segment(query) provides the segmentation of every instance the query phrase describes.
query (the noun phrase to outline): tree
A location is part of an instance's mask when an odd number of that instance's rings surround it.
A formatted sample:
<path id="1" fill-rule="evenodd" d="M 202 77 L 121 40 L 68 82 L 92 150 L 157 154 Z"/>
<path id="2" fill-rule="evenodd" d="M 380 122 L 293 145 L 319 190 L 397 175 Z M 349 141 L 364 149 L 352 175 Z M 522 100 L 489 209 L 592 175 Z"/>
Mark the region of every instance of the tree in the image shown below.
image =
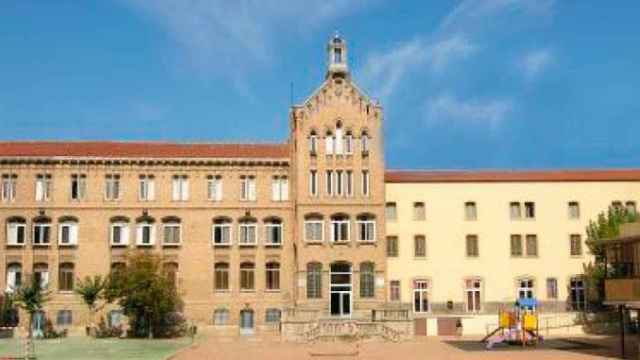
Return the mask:
<path id="1" fill-rule="evenodd" d="M 594 255 L 595 261 L 584 265 L 584 274 L 590 286 L 590 290 L 588 294 L 590 302 L 599 304 L 604 297 L 604 278 L 610 270 L 605 268 L 605 258 L 604 245 L 608 240 L 616 238 L 620 235 L 620 225 L 637 221 L 639 217 L 637 213 L 620 207 L 609 207 L 606 213 L 604 212 L 599 213 L 596 220 L 591 220 L 586 230 L 587 234 L 587 239 L 586 243 L 590 251 Z"/>
<path id="2" fill-rule="evenodd" d="M 106 280 L 100 275 L 96 275 L 92 277 L 87 275 L 84 279 L 78 279 L 77 284 L 74 291 L 80 296 L 89 309 L 89 313 L 90 317 L 88 327 L 89 330 L 95 327 L 94 320 L 95 313 L 98 309 L 98 303 L 103 297 L 103 291 L 106 285 Z"/>
<path id="3" fill-rule="evenodd" d="M 124 314 L 129 317 L 131 328 L 135 336 L 144 337 L 165 336 L 167 332 L 167 319 L 173 318 L 171 315 L 179 311 L 182 306 L 182 301 L 172 281 L 162 270 L 161 261 L 157 256 L 143 252 L 137 252 L 128 256 L 126 269 L 112 271 L 105 292 L 105 296 L 109 302 L 116 301 L 123 310 Z"/>
<path id="4" fill-rule="evenodd" d="M 47 289 L 43 288 L 37 277 L 33 276 L 26 276 L 30 280 L 27 285 L 23 285 L 15 290 L 13 300 L 16 305 L 28 313 L 28 336 L 26 353 L 27 357 L 32 356 L 33 348 L 33 331 L 32 327 L 35 314 L 43 309 L 44 305 L 50 300 L 50 293 Z"/>

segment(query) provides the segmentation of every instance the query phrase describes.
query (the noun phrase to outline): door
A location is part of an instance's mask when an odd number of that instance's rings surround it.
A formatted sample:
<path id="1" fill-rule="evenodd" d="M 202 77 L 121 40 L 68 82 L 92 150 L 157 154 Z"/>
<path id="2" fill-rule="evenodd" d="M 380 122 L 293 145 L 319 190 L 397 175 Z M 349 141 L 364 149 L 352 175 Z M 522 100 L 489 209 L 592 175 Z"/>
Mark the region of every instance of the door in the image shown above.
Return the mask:
<path id="1" fill-rule="evenodd" d="M 351 291 L 340 291 L 332 290 L 331 295 L 331 315 L 344 317 L 345 316 L 350 316 L 351 312 Z"/>
<path id="2" fill-rule="evenodd" d="M 427 334 L 427 322 L 426 318 L 418 318 L 414 319 L 414 332 L 415 336 L 426 336 Z"/>
<path id="3" fill-rule="evenodd" d="M 32 327 L 33 338 L 43 338 L 44 336 L 45 321 L 46 321 L 44 312 L 40 311 L 38 311 L 33 314 Z"/>
<path id="4" fill-rule="evenodd" d="M 330 301 L 330 312 L 332 316 L 347 317 L 351 316 L 352 302 L 352 278 L 351 265 L 343 262 L 339 262 L 331 265 Z"/>
<path id="5" fill-rule="evenodd" d="M 240 313 L 240 334 L 243 335 L 250 335 L 254 334 L 254 312 L 251 310 L 242 310 Z"/>

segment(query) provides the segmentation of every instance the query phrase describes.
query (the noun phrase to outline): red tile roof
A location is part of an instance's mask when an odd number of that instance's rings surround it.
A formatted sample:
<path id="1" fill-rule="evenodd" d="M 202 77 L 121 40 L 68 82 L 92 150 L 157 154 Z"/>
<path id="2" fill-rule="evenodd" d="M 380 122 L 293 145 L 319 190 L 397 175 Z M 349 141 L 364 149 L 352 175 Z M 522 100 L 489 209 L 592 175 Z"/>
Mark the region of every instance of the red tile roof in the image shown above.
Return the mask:
<path id="1" fill-rule="evenodd" d="M 289 157 L 287 144 L 227 144 L 183 143 L 139 142 L 105 142 L 93 141 L 71 142 L 48 142 L 39 141 L 35 142 L 0 142 L 0 157 L 87 157 L 118 158 L 285 158 Z"/>
<path id="2" fill-rule="evenodd" d="M 598 170 L 538 170 L 516 171 L 496 171 L 492 170 L 466 171 L 420 171 L 390 170 L 385 173 L 385 182 L 390 183 L 426 183 L 449 182 L 551 182 L 574 181 L 640 181 L 640 169 L 600 169 Z"/>

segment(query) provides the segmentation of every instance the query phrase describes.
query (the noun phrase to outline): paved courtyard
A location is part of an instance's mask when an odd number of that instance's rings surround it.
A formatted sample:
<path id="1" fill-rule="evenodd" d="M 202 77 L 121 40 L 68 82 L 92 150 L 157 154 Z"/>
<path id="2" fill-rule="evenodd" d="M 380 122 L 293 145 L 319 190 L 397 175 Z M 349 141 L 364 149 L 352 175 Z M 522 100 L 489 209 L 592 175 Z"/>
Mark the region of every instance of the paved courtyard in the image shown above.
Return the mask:
<path id="1" fill-rule="evenodd" d="M 619 351 L 616 338 L 589 337 L 561 338 L 549 339 L 537 347 L 524 349 L 514 346 L 502 346 L 490 351 L 485 350 L 476 338 L 428 338 L 409 342 L 397 343 L 368 342 L 354 343 L 319 343 L 311 345 L 286 343 L 273 339 L 249 338 L 229 338 L 211 337 L 203 342 L 178 353 L 172 359 L 182 360 L 193 359 L 211 359 L 218 360 L 245 359 L 254 360 L 263 359 L 286 360 L 317 359 L 325 360 L 343 359 L 392 360 L 435 359 L 554 359 L 595 359 L 618 358 Z M 635 339 L 629 339 L 627 358 L 637 355 L 632 351 Z"/>

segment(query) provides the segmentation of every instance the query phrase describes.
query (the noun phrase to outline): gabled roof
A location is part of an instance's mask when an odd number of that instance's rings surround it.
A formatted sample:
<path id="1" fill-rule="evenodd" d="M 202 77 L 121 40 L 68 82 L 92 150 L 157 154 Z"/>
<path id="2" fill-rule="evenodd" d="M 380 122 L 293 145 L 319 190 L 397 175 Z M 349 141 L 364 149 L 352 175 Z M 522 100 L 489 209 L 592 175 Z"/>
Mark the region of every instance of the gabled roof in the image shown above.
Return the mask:
<path id="1" fill-rule="evenodd" d="M 493 170 L 465 171 L 461 170 L 449 171 L 441 171 L 433 170 L 429 171 L 415 170 L 388 170 L 385 174 L 385 182 L 390 183 L 428 183 L 451 182 L 567 182 L 574 181 L 578 182 L 599 181 L 640 181 L 640 169 L 601 169 L 591 170 L 588 169 L 584 170 L 536 170 L 514 171 L 499 171 Z"/>
<path id="2" fill-rule="evenodd" d="M 17 157 L 78 157 L 101 158 L 288 158 L 289 156 L 287 144 L 224 144 L 190 143 L 137 142 L 90 141 L 68 142 L 42 141 L 26 141 L 24 142 L 0 142 L 0 158 Z"/>
<path id="3" fill-rule="evenodd" d="M 319 86 L 301 103 L 293 105 L 295 107 L 303 107 L 307 105 L 315 96 L 319 94 L 322 89 L 328 85 L 330 79 L 325 79 L 320 86 Z M 374 103 L 379 106 L 378 101 L 372 101 L 369 95 L 358 86 L 352 78 L 347 79 L 342 79 L 348 82 L 358 93 L 365 101 Z"/>

